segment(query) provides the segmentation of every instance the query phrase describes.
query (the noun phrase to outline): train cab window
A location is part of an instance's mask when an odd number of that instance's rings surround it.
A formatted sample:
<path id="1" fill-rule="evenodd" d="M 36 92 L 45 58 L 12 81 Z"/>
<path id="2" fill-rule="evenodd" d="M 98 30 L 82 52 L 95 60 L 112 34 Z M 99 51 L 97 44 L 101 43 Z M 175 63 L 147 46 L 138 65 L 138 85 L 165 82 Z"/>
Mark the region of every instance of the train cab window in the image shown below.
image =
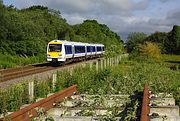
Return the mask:
<path id="1" fill-rule="evenodd" d="M 61 52 L 62 48 L 62 44 L 49 44 L 49 48 L 48 51 L 51 52 Z"/>
<path id="2" fill-rule="evenodd" d="M 103 52 L 104 50 L 104 45 L 102 48 Z"/>
<path id="3" fill-rule="evenodd" d="M 70 45 L 65 45 L 65 53 L 68 54 L 72 54 L 72 46 Z"/>

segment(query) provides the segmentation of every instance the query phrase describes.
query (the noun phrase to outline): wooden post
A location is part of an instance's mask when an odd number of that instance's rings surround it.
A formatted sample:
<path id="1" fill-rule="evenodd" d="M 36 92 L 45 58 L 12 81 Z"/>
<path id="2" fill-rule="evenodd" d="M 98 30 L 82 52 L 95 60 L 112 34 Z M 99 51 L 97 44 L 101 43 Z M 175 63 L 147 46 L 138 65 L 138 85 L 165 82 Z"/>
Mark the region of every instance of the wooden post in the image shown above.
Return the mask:
<path id="1" fill-rule="evenodd" d="M 111 58 L 111 66 L 113 66 L 113 58 Z"/>
<path id="2" fill-rule="evenodd" d="M 118 65 L 120 62 L 120 54 L 118 57 Z"/>
<path id="3" fill-rule="evenodd" d="M 118 57 L 116 55 L 116 65 L 118 65 Z"/>
<path id="4" fill-rule="evenodd" d="M 4 80 L 3 79 L 3 76 L 0 72 L 0 81 Z"/>
<path id="5" fill-rule="evenodd" d="M 118 57 L 117 55 L 116 59 L 117 65 L 119 64 Z"/>
<path id="6" fill-rule="evenodd" d="M 114 66 L 116 63 L 116 57 L 113 58 L 114 62 Z"/>
<path id="7" fill-rule="evenodd" d="M 82 67 L 85 68 L 86 66 L 85 62 L 84 64 L 83 62 Z"/>
<path id="8" fill-rule="evenodd" d="M 109 65 L 109 58 L 107 58 L 107 68 Z"/>
<path id="9" fill-rule="evenodd" d="M 112 66 L 112 58 L 110 58 L 110 61 L 109 66 Z"/>
<path id="10" fill-rule="evenodd" d="M 98 61 L 96 61 L 96 71 L 98 71 Z"/>
<path id="11" fill-rule="evenodd" d="M 122 58 L 121 59 L 121 54 L 119 57 L 119 62 L 120 62 Z"/>
<path id="12" fill-rule="evenodd" d="M 32 79 L 31 82 L 30 80 L 28 84 L 29 90 L 29 101 L 32 102 L 33 102 L 34 98 L 34 81 Z"/>
<path id="13" fill-rule="evenodd" d="M 114 65 L 116 65 L 116 57 L 114 57 Z"/>
<path id="14" fill-rule="evenodd" d="M 52 81 L 53 90 L 55 90 L 55 88 L 57 80 L 57 74 L 55 72 L 53 75 L 53 83 Z"/>
<path id="15" fill-rule="evenodd" d="M 92 68 L 93 63 L 91 61 L 90 63 L 89 67 L 90 65 L 90 71 Z"/>
<path id="16" fill-rule="evenodd" d="M 110 68 L 111 65 L 111 58 L 107 58 L 109 59 L 109 63 L 108 64 Z"/>
<path id="17" fill-rule="evenodd" d="M 100 60 L 101 66 L 101 70 L 103 70 L 103 59 Z"/>
<path id="18" fill-rule="evenodd" d="M 113 63 L 115 66 L 116 62 L 115 57 L 113 57 Z"/>
<path id="19" fill-rule="evenodd" d="M 116 61 L 114 56 L 113 59 L 113 65 L 116 65 Z"/>
<path id="20" fill-rule="evenodd" d="M 105 57 L 104 62 L 104 68 L 106 68 L 106 61 L 107 59 Z"/>

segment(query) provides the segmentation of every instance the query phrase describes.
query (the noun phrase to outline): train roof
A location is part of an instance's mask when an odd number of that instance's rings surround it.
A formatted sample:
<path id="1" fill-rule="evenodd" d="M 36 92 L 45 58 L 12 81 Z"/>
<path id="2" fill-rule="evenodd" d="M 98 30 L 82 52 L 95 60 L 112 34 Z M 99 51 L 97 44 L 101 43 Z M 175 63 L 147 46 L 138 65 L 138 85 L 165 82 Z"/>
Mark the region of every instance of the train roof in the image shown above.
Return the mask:
<path id="1" fill-rule="evenodd" d="M 105 46 L 102 44 L 89 43 L 77 42 L 70 41 L 64 40 L 53 40 L 48 43 L 49 44 L 69 44 L 80 45 L 84 45 L 97 46 Z"/>

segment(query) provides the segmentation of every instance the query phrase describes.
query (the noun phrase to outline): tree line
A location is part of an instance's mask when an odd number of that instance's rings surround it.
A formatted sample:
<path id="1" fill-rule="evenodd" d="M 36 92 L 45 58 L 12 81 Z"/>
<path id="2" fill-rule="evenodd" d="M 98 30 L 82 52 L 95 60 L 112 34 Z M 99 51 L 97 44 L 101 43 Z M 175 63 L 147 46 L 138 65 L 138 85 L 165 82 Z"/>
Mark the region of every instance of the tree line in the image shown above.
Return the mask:
<path id="1" fill-rule="evenodd" d="M 106 49 L 109 53 L 106 54 L 110 56 L 123 52 L 123 46 L 121 38 L 116 33 L 111 30 L 104 24 L 100 24 L 95 20 L 85 20 L 83 23 L 75 25 L 69 25 L 66 20 L 61 15 L 60 11 L 54 10 L 47 7 L 38 5 L 23 9 L 20 10 L 11 5 L 6 7 L 1 1 L 0 3 L 0 53 L 5 54 L 25 56 L 37 56 L 40 54 L 45 54 L 46 48 L 48 42 L 54 39 L 65 39 L 71 41 L 77 41 L 95 43 L 100 43 L 105 44 Z"/>
<path id="2" fill-rule="evenodd" d="M 145 34 L 141 32 L 137 32 L 131 33 L 128 35 L 127 50 L 129 52 L 137 52 L 139 48 L 139 45 L 151 43 L 154 43 L 150 45 L 156 44 L 157 46 L 160 50 L 162 54 L 175 54 L 179 55 L 180 53 L 180 26 L 176 25 L 174 25 L 171 31 L 166 33 L 167 32 L 158 32 L 152 33 L 152 34 L 148 36 Z"/>

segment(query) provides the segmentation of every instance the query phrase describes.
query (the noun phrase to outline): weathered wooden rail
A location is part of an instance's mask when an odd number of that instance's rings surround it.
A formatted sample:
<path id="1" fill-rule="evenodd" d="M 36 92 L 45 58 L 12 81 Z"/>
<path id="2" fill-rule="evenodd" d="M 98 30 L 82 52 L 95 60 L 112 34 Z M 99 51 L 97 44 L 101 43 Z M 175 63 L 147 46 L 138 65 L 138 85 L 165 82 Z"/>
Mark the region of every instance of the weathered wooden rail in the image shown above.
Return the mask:
<path id="1" fill-rule="evenodd" d="M 70 87 L 56 93 L 46 98 L 32 104 L 30 104 L 30 105 L 19 110 L 18 111 L 11 114 L 7 116 L 11 121 L 28 121 L 32 119 L 33 117 L 37 116 L 37 112 L 36 108 L 42 108 L 46 111 L 50 109 L 51 108 L 53 108 L 55 103 L 59 101 L 61 101 L 66 97 L 72 96 L 73 94 L 77 92 L 77 85 L 74 85 Z M 5 121 L 5 119 L 0 119 L 0 121 Z"/>

